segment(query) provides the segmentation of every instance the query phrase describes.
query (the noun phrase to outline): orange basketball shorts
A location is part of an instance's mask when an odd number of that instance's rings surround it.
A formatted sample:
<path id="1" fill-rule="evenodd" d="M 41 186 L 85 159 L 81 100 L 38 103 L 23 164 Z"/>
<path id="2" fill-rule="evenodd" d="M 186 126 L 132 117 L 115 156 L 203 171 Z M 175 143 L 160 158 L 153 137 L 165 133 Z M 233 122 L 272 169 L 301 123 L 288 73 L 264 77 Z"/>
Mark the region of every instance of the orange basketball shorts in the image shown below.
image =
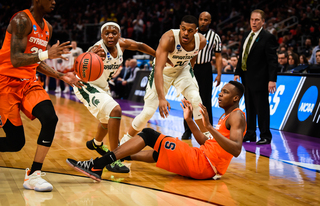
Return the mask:
<path id="1" fill-rule="evenodd" d="M 32 114 L 33 108 L 39 103 L 46 100 L 50 100 L 49 96 L 40 84 L 38 80 L 34 79 L 27 80 L 21 79 L 5 76 L 0 75 L 0 129 L 6 122 L 8 118 L 12 124 L 16 126 L 22 125 L 20 114 L 20 110 L 23 111 L 26 116 L 32 120 L 35 118 Z"/>
<path id="2" fill-rule="evenodd" d="M 169 137 L 162 134 L 158 138 L 154 146 L 154 150 L 159 153 L 158 162 L 157 160 L 156 166 L 166 170 L 183 176 L 190 177 L 196 179 L 207 179 L 212 178 L 215 174 L 210 164 L 203 153 L 200 149 L 195 147 L 191 147 L 186 143 L 182 141 L 177 138 Z"/>

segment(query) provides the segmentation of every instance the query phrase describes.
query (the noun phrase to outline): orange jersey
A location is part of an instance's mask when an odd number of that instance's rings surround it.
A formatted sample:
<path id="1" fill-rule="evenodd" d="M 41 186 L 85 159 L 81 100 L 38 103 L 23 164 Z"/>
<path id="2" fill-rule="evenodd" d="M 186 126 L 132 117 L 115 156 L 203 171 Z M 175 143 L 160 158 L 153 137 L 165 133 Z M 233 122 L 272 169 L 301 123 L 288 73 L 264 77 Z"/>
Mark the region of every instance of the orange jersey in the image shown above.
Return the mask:
<path id="1" fill-rule="evenodd" d="M 40 63 L 35 63 L 31 65 L 24 66 L 18 67 L 13 67 L 10 56 L 11 46 L 11 39 L 12 35 L 7 30 L 3 44 L 3 45 L 0 51 L 0 75 L 8 76 L 23 79 L 31 79 L 35 78 L 36 70 Z M 28 16 L 32 23 L 32 31 L 28 36 L 27 45 L 24 53 L 37 53 L 46 50 L 49 39 L 49 29 L 47 23 L 45 19 L 43 19 L 44 23 L 44 27 L 42 30 L 36 22 L 28 8 L 27 9 L 19 12 L 25 12 Z M 11 18 L 13 19 L 17 13 Z"/>
<path id="2" fill-rule="evenodd" d="M 233 155 L 224 150 L 218 143 L 214 138 L 209 140 L 208 140 L 204 143 L 205 144 L 200 146 L 200 148 L 209 160 L 213 166 L 215 166 L 219 174 L 223 175 L 226 171 L 229 165 L 231 160 L 233 157 Z M 227 129 L 225 123 L 231 113 L 230 113 L 226 116 L 221 118 L 218 123 L 215 129 L 225 137 L 229 139 L 230 139 L 230 130 Z M 245 117 L 245 113 L 238 108 L 237 108 L 231 112 L 238 110 L 240 110 L 243 114 Z M 246 131 L 245 130 L 243 134 L 244 136 Z"/>
<path id="3" fill-rule="evenodd" d="M 156 165 L 158 167 L 177 174 L 188 177 L 191 177 L 195 179 L 208 179 L 214 177 L 215 173 L 203 152 L 199 148 L 191 147 L 186 143 L 176 138 L 171 137 L 161 134 L 158 138 L 153 149 L 160 154 Z"/>

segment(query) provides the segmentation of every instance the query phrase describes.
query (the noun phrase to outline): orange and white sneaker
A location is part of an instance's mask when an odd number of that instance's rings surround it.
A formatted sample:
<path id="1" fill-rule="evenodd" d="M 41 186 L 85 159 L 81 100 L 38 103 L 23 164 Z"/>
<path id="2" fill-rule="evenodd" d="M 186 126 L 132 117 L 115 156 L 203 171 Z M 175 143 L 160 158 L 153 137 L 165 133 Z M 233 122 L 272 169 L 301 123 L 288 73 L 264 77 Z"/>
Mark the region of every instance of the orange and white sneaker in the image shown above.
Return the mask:
<path id="1" fill-rule="evenodd" d="M 42 178 L 42 176 L 44 176 L 47 174 L 38 170 L 34 172 L 34 173 L 30 175 L 30 171 L 28 167 L 26 170 L 26 172 L 23 187 L 26 189 L 34 190 L 40 192 L 47 192 L 52 191 L 53 187 L 52 185 Z"/>

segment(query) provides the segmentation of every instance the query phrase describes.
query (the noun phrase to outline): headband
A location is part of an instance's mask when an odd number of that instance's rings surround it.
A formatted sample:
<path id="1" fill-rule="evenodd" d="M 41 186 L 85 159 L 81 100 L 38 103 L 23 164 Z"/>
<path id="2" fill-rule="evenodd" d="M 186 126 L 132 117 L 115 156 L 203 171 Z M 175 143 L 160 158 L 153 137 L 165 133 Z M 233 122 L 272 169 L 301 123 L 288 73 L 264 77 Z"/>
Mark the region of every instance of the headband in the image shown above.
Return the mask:
<path id="1" fill-rule="evenodd" d="M 103 29 L 108 26 L 114 26 L 118 28 L 120 33 L 120 30 L 121 32 L 120 27 L 117 23 L 113 22 L 108 22 L 104 24 L 101 28 L 101 34 L 103 30 Z"/>

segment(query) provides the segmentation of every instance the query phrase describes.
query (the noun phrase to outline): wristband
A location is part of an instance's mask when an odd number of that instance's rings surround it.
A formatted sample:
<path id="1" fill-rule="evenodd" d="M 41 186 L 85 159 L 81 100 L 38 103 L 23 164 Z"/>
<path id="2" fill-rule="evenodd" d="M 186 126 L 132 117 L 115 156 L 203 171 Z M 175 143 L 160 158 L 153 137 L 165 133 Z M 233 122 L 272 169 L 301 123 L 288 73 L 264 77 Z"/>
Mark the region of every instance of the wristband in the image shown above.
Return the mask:
<path id="1" fill-rule="evenodd" d="M 47 50 L 45 51 L 39 52 L 38 55 L 39 60 L 42 61 L 48 59 L 48 51 Z"/>

